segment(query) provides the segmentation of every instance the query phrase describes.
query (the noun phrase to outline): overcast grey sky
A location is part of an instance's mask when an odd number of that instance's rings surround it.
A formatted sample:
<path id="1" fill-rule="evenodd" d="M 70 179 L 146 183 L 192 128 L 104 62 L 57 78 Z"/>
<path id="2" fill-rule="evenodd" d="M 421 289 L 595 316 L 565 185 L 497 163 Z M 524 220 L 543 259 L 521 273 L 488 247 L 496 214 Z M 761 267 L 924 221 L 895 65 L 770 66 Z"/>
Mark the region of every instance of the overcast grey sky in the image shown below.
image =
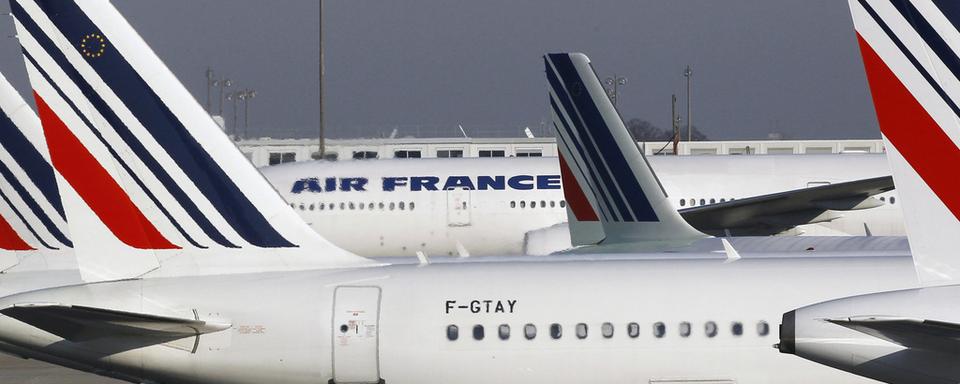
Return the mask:
<path id="1" fill-rule="evenodd" d="M 846 1 L 827 0 L 783 1 L 756 0 L 586 1 L 578 0 L 528 1 L 506 0 L 464 1 L 438 0 L 395 1 L 329 0 L 324 5 L 326 53 L 328 131 L 332 137 L 376 136 L 398 124 L 402 135 L 416 134 L 414 125 L 451 128 L 461 122 L 470 135 L 484 135 L 488 127 L 503 126 L 509 134 L 519 134 L 523 126 L 535 127 L 549 118 L 541 54 L 554 51 L 580 51 L 588 54 L 602 77 L 614 73 L 630 79 L 621 92 L 620 109 L 625 118 L 639 117 L 665 128 L 670 125 L 670 94 L 677 93 L 683 103 L 683 66 L 691 64 L 694 70 L 694 123 L 713 139 L 765 138 L 769 132 L 781 132 L 793 138 L 879 138 Z M 307 137 L 315 134 L 318 118 L 318 1 L 303 0 L 173 0 L 155 1 L 113 0 L 119 9 L 202 103 L 206 97 L 204 70 L 208 65 L 235 81 L 236 87 L 257 89 L 259 95 L 250 105 L 251 132 L 274 137 Z M 7 38 L 0 47 L 0 68 L 24 94 L 29 91 L 16 40 Z M 6 33 L 13 36 L 12 22 L 6 19 Z M 225 104 L 225 115 L 232 116 L 232 105 Z"/>

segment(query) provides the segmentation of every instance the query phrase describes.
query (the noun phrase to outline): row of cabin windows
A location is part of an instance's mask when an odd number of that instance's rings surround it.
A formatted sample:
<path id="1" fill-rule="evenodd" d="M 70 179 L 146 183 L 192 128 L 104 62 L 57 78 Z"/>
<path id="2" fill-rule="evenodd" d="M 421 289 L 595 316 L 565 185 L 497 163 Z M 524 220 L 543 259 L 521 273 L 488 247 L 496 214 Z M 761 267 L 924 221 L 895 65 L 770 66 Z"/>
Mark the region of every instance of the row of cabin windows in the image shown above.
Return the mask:
<path id="1" fill-rule="evenodd" d="M 699 201 L 699 205 L 703 205 L 719 203 L 723 203 L 727 201 L 732 201 L 736 199 L 732 198 L 719 198 L 721 199 L 712 198 L 708 199 L 702 198 Z M 679 204 L 682 208 L 688 205 L 691 207 L 697 206 L 698 200 L 693 198 L 689 199 L 680 199 Z"/>
<path id="2" fill-rule="evenodd" d="M 718 199 L 714 198 L 706 199 L 702 197 L 699 201 L 699 205 L 715 204 L 716 202 L 722 203 L 735 200 L 734 198 L 727 199 L 723 198 Z M 697 206 L 698 199 L 680 199 L 679 204 L 682 208 L 688 205 L 691 207 Z M 890 204 L 896 204 L 896 198 L 892 196 L 888 199 L 885 197 L 881 197 L 878 199 L 882 202 L 886 202 L 889 201 Z"/>
<path id="3" fill-rule="evenodd" d="M 371 211 L 376 209 L 383 210 L 388 210 L 392 211 L 397 209 L 402 210 L 414 210 L 416 206 L 414 202 L 391 202 L 387 203 L 383 202 L 375 203 L 371 202 L 367 203 L 361 202 L 353 203 L 355 202 L 325 203 L 308 204 L 304 203 L 290 203 L 290 206 L 301 211 L 312 211 L 317 210 L 321 211 L 328 210 L 332 211 L 337 209 L 338 206 L 340 210 L 362 210 L 366 209 Z"/>
<path id="4" fill-rule="evenodd" d="M 529 201 L 529 206 L 527 201 L 510 201 L 510 208 L 527 208 L 528 206 L 531 208 L 537 208 L 538 204 L 537 201 Z M 554 208 L 558 206 L 561 208 L 565 208 L 566 204 L 565 200 L 555 201 L 548 201 L 542 200 L 538 202 L 540 208 L 545 208 L 549 205 L 550 208 Z"/>
<path id="5" fill-rule="evenodd" d="M 711 339 L 719 334 L 719 325 L 713 321 L 709 321 L 704 324 L 704 334 Z M 606 322 L 600 326 L 600 335 L 607 340 L 615 336 L 615 327 L 612 323 Z M 548 326 L 549 337 L 554 340 L 563 338 L 563 328 L 561 324 L 553 323 Z M 626 335 L 630 338 L 639 338 L 641 331 L 640 324 L 634 322 L 626 324 Z M 524 339 L 533 340 L 537 337 L 537 325 L 527 323 L 522 329 Z M 588 324 L 583 323 L 577 323 L 574 328 L 574 334 L 579 339 L 587 339 L 589 332 Z M 653 323 L 652 329 L 653 337 L 662 338 L 667 335 L 667 326 L 662 322 Z M 511 328 L 509 324 L 502 324 L 497 327 L 497 337 L 502 340 L 508 340 L 511 336 Z M 455 341 L 459 339 L 460 330 L 458 326 L 451 324 L 446 327 L 446 335 L 448 340 Z M 691 322 L 680 322 L 678 328 L 680 337 L 689 337 L 693 332 Z M 765 321 L 759 321 L 756 325 L 757 336 L 766 337 L 770 332 L 770 325 Z M 485 326 L 477 324 L 472 327 L 472 336 L 474 340 L 483 340 L 485 336 Z M 744 335 L 744 325 L 740 322 L 731 322 L 730 327 L 730 334 L 738 337 Z"/>
<path id="6" fill-rule="evenodd" d="M 692 198 L 690 199 L 680 199 L 679 204 L 682 207 L 688 206 L 692 207 L 697 206 L 698 200 L 700 206 L 709 204 L 722 203 L 735 200 L 734 198 L 728 198 L 730 199 L 722 198 L 718 199 L 714 198 L 707 199 L 703 198 L 697 199 Z M 891 204 L 896 204 L 896 199 L 893 195 L 888 199 L 885 197 L 881 197 L 878 199 L 882 202 L 887 202 L 887 201 Z"/>

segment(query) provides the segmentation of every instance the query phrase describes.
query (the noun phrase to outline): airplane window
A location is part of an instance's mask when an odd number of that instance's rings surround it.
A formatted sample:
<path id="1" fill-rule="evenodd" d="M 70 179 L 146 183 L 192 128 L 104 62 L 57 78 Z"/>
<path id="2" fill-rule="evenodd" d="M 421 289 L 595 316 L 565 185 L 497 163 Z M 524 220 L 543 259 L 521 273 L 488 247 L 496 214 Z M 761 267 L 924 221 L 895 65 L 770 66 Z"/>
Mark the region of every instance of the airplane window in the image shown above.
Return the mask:
<path id="1" fill-rule="evenodd" d="M 527 340 L 532 340 L 536 337 L 537 331 L 536 326 L 532 324 L 526 324 L 524 327 L 524 335 Z"/>
<path id="2" fill-rule="evenodd" d="M 476 340 L 483 340 L 485 335 L 484 328 L 482 325 L 475 325 L 473 328 L 473 338 Z"/>
<path id="3" fill-rule="evenodd" d="M 319 203 L 318 205 L 318 209 L 320 210 L 324 210 L 326 205 L 323 203 Z"/>
<path id="4" fill-rule="evenodd" d="M 679 201 L 681 207 L 685 206 L 686 205 L 686 201 L 685 199 L 681 199 L 680 202 Z"/>
<path id="5" fill-rule="evenodd" d="M 348 204 L 350 210 L 354 210 L 355 208 L 355 206 L 353 202 L 350 202 L 349 205 Z"/>
<path id="6" fill-rule="evenodd" d="M 541 200 L 540 205 L 541 208 L 545 208 L 546 206 L 546 201 Z"/>
<path id="7" fill-rule="evenodd" d="M 526 206 L 526 201 L 520 201 L 520 208 L 525 208 Z"/>
<path id="8" fill-rule="evenodd" d="M 414 210 L 415 207 L 415 203 L 414 202 L 410 202 L 409 205 L 409 207 L 411 211 Z"/>
<path id="9" fill-rule="evenodd" d="M 740 322 L 733 322 L 732 325 L 732 331 L 733 335 L 737 336 L 741 336 L 743 333 L 743 324 Z"/>
<path id="10" fill-rule="evenodd" d="M 561 200 L 560 202 L 560 206 L 561 208 L 565 208 L 566 207 L 566 203 L 565 200 Z"/>
<path id="11" fill-rule="evenodd" d="M 501 324 L 498 328 L 498 335 L 501 340 L 508 340 L 510 336 L 510 326 L 507 324 Z"/>
<path id="12" fill-rule="evenodd" d="M 554 323 L 550 325 L 550 332 L 551 338 L 556 339 L 560 339 L 562 336 L 562 328 L 560 324 Z"/>
<path id="13" fill-rule="evenodd" d="M 312 211 L 315 209 L 315 205 L 314 204 L 310 204 L 309 206 L 309 210 Z"/>
<path id="14" fill-rule="evenodd" d="M 536 208 L 536 201 L 531 201 L 530 203 L 530 207 L 532 208 Z"/>
<path id="15" fill-rule="evenodd" d="M 721 202 L 719 203 L 723 203 L 727 201 L 726 200 L 725 198 L 721 198 L 719 201 Z"/>
<path id="16" fill-rule="evenodd" d="M 404 210 L 405 208 L 405 202 L 399 202 L 399 208 L 400 210 Z"/>
<path id="17" fill-rule="evenodd" d="M 365 205 L 361 202 L 362 203 L 358 203 L 358 209 L 363 210 Z"/>
<path id="18" fill-rule="evenodd" d="M 894 198 L 896 197 L 891 196 L 889 200 L 890 202 L 890 204 L 895 204 L 896 199 Z"/>
<path id="19" fill-rule="evenodd" d="M 299 206 L 299 210 L 303 211 L 304 209 L 305 211 L 305 207 L 304 204 L 301 203 Z"/>
<path id="20" fill-rule="evenodd" d="M 588 333 L 588 329 L 586 324 L 582 323 L 578 323 L 575 328 L 577 338 L 581 339 L 585 339 L 587 337 Z"/>
<path id="21" fill-rule="evenodd" d="M 690 336 L 691 332 L 691 324 L 688 322 L 681 322 L 679 325 L 680 336 L 682 337 L 686 337 Z"/>
<path id="22" fill-rule="evenodd" d="M 696 205 L 696 200 L 694 199 L 689 199 L 689 204 L 691 207 Z"/>
<path id="23" fill-rule="evenodd" d="M 462 209 L 465 209 L 463 210 L 467 209 L 467 202 L 462 202 Z"/>
<path id="24" fill-rule="evenodd" d="M 634 322 L 632 322 L 627 325 L 627 332 L 629 337 L 632 338 L 636 338 L 639 336 L 640 332 L 640 325 Z"/>
<path id="25" fill-rule="evenodd" d="M 553 208 L 556 206 L 556 201 L 550 201 L 550 207 Z"/>
<path id="26" fill-rule="evenodd" d="M 717 201 L 713 198 L 710 199 L 710 204 L 713 204 Z"/>
<path id="27" fill-rule="evenodd" d="M 383 202 L 379 202 L 378 204 L 378 208 L 381 210 L 383 210 L 385 206 Z"/>
<path id="28" fill-rule="evenodd" d="M 716 323 L 712 321 L 708 321 L 705 325 L 705 332 L 707 336 L 712 338 L 713 337 L 717 335 L 718 328 Z"/>
<path id="29" fill-rule="evenodd" d="M 371 201 L 368 205 L 368 210 L 373 210 L 374 208 L 374 203 L 372 202 Z"/>
<path id="30" fill-rule="evenodd" d="M 701 198 L 700 201 L 700 205 L 704 205 L 706 204 L 706 200 Z"/>
<path id="31" fill-rule="evenodd" d="M 757 331 L 760 336 L 767 336 L 769 333 L 770 329 L 769 324 L 765 321 L 760 321 L 758 322 L 757 327 Z"/>
<path id="32" fill-rule="evenodd" d="M 328 205 L 328 209 L 330 210 L 334 210 L 335 206 L 335 204 L 333 203 L 329 203 Z"/>
<path id="33" fill-rule="evenodd" d="M 602 336 L 605 338 L 609 338 L 613 337 L 614 333 L 614 327 L 612 323 L 607 322 L 602 324 L 601 329 Z"/>
<path id="34" fill-rule="evenodd" d="M 448 340 L 453 341 L 457 340 L 459 336 L 459 330 L 457 326 L 455 325 L 448 325 L 446 333 L 447 335 Z"/>
<path id="35" fill-rule="evenodd" d="M 294 208 L 295 210 L 296 204 L 294 203 L 290 203 L 291 208 Z"/>
<path id="36" fill-rule="evenodd" d="M 392 201 L 389 205 L 389 210 L 391 210 L 391 211 L 395 209 L 395 203 L 393 202 Z"/>
<path id="37" fill-rule="evenodd" d="M 881 202 L 885 202 L 886 200 L 886 198 L 885 197 L 880 197 L 879 199 Z"/>
<path id="38" fill-rule="evenodd" d="M 510 208 L 516 208 L 516 201 L 511 201 L 510 204 Z"/>
<path id="39" fill-rule="evenodd" d="M 342 210 L 344 210 L 346 206 L 347 205 L 343 202 L 342 201 L 339 205 L 339 209 Z"/>
<path id="40" fill-rule="evenodd" d="M 666 332 L 666 328 L 665 324 L 661 322 L 658 322 L 653 325 L 653 332 L 655 337 L 657 338 L 661 338 L 665 336 Z"/>

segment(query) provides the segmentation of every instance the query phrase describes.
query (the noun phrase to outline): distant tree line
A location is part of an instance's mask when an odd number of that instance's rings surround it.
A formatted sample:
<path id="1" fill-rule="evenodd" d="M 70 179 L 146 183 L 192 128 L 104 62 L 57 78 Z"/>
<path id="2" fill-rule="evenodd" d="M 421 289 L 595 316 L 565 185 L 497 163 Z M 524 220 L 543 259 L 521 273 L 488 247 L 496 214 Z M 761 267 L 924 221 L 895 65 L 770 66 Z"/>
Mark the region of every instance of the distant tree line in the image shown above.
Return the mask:
<path id="1" fill-rule="evenodd" d="M 626 126 L 636 141 L 673 141 L 673 136 L 672 129 L 662 129 L 645 120 L 637 118 L 633 118 L 626 122 Z M 694 125 L 692 128 L 692 141 L 705 141 L 709 138 L 704 134 Z M 681 141 L 685 141 L 687 137 L 686 125 L 680 127 L 680 136 Z"/>

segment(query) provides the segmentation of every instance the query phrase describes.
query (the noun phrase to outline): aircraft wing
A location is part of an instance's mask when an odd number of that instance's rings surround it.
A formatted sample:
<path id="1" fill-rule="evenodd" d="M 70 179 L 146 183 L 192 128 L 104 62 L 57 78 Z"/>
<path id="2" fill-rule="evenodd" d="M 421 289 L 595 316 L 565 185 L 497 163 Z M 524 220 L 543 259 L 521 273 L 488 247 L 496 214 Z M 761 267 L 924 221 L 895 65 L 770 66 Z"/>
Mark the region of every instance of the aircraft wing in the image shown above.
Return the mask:
<path id="1" fill-rule="evenodd" d="M 728 201 L 721 203 L 683 209 L 679 212 L 689 223 L 699 230 L 714 235 L 725 235 L 728 230 L 730 235 L 752 235 L 756 236 L 773 235 L 800 225 L 833 220 L 841 216 L 831 211 L 839 211 L 871 208 L 884 204 L 871 196 L 894 189 L 894 184 L 891 176 L 878 177 L 806 188 Z"/>
<path id="2" fill-rule="evenodd" d="M 86 341 L 104 337 L 129 336 L 154 338 L 168 340 L 173 340 L 221 331 L 230 328 L 229 324 L 214 323 L 193 319 L 177 318 L 104 309 L 90 307 L 42 303 L 40 304 L 20 304 L 0 310 L 2 314 L 18 320 L 71 341 Z"/>
<path id="3" fill-rule="evenodd" d="M 957 354 L 960 353 L 960 324 L 940 321 L 910 318 L 873 316 L 867 317 L 855 317 L 832 319 L 826 319 L 828 322 L 849 328 L 905 347 Z"/>

